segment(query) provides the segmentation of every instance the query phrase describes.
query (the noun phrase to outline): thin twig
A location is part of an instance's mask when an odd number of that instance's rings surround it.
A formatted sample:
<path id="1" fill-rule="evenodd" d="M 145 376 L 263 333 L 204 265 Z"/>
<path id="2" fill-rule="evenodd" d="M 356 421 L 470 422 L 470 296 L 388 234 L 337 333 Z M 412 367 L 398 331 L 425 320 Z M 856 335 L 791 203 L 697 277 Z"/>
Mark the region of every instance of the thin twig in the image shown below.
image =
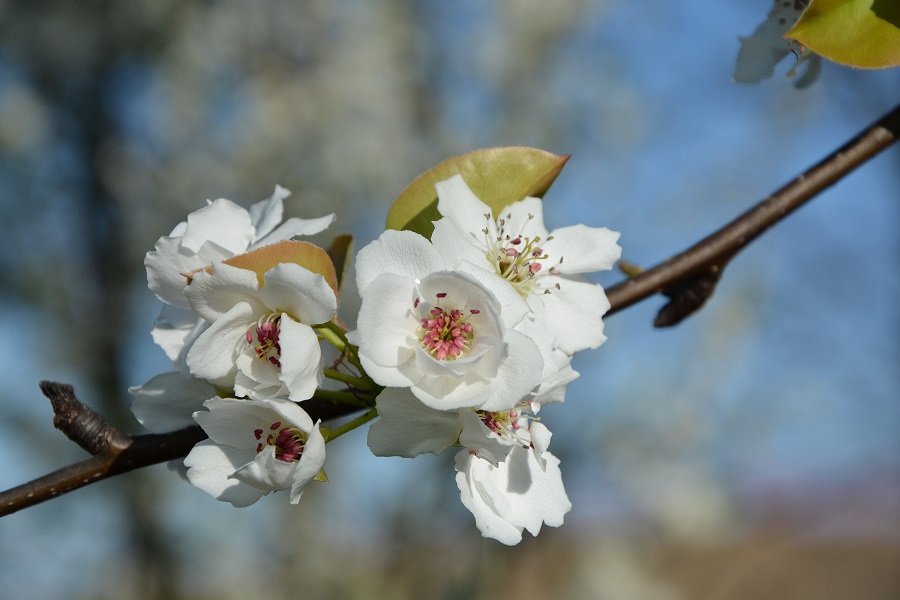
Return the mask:
<path id="1" fill-rule="evenodd" d="M 673 322 L 659 325 L 673 324 L 699 308 L 712 292 L 724 266 L 746 245 L 807 201 L 886 148 L 900 137 L 900 105 L 890 113 L 825 159 L 752 209 L 690 248 L 655 267 L 607 289 L 611 307 L 608 316 L 657 293 L 665 293 L 688 308 L 677 308 L 667 318 Z M 57 415 L 53 423 L 78 444 L 94 453 L 92 457 L 25 484 L 0 493 L 0 517 L 84 486 L 121 473 L 185 456 L 195 444 L 207 436 L 198 426 L 166 434 L 124 436 L 79 402 L 69 386 L 62 384 L 41 384 L 45 394 L 49 390 L 57 396 L 57 401 L 48 393 Z M 314 398 L 303 402 L 303 406 L 314 420 L 326 420 L 348 415 L 361 409 L 324 398 Z"/>
<path id="2" fill-rule="evenodd" d="M 611 306 L 606 316 L 611 315 L 655 294 L 663 293 L 673 298 L 667 307 L 683 298 L 687 309 L 679 311 L 677 307 L 667 315 L 665 306 L 657 319 L 657 326 L 669 326 L 675 324 L 699 308 L 712 292 L 723 268 L 740 251 L 770 227 L 851 172 L 856 168 L 888 147 L 900 137 L 900 105 L 836 151 L 766 199 L 719 230 L 689 248 L 654 267 L 611 287 L 606 290 Z M 693 294 L 706 294 L 692 299 L 682 296 L 685 290 Z"/>

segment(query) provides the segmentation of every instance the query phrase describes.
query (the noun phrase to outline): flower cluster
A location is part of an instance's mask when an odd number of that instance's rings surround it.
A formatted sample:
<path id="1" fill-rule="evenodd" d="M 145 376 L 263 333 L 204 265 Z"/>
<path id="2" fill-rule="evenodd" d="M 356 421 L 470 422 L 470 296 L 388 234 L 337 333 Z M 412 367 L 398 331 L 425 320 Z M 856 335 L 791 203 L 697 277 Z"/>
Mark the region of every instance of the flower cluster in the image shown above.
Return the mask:
<path id="1" fill-rule="evenodd" d="M 525 529 L 535 536 L 543 525 L 559 526 L 571 506 L 563 485 L 558 460 L 549 450 L 551 434 L 537 415 L 544 405 L 564 401 L 566 386 L 579 375 L 570 367 L 574 353 L 604 343 L 602 316 L 610 306 L 602 288 L 581 274 L 611 268 L 620 255 L 617 232 L 580 225 L 548 231 L 543 224 L 541 200 L 529 196 L 495 212 L 471 191 L 462 176 L 456 175 L 434 185 L 439 215 L 429 238 L 410 230 L 389 229 L 358 253 L 355 280 L 362 300 L 354 331 L 349 331 L 336 316 L 339 280 L 328 252 L 293 237 L 321 232 L 335 217 L 281 220 L 286 190 L 277 186 L 272 197 L 246 210 L 220 199 L 191 214 L 149 252 L 145 261 L 150 287 L 164 305 L 151 333 L 176 368 L 132 389 L 134 416 L 151 431 L 161 432 L 198 424 L 209 438 L 195 446 L 184 461 L 186 478 L 196 487 L 236 506 L 248 506 L 271 491 L 290 490 L 290 502 L 296 503 L 311 480 L 324 480 L 325 443 L 378 416 L 367 437 L 374 455 L 412 457 L 456 447 L 456 481 L 463 504 L 472 512 L 481 534 L 511 545 L 519 542 Z M 347 408 L 341 415 L 368 408 L 366 414 L 328 430 L 306 412 L 311 398 L 324 398 Z M 337 359 L 326 369 L 321 342 L 333 345 Z"/>
<path id="2" fill-rule="evenodd" d="M 507 544 L 517 544 L 524 528 L 536 535 L 543 523 L 558 527 L 571 506 L 563 487 L 558 460 L 547 450 L 551 434 L 535 417 L 543 404 L 563 400 L 566 385 L 578 375 L 570 366 L 573 353 L 604 343 L 602 316 L 610 306 L 602 288 L 580 274 L 612 267 L 620 255 L 617 232 L 578 225 L 548 232 L 543 223 L 541 200 L 529 197 L 504 208 L 497 215 L 471 191 L 460 175 L 437 184 L 439 219 L 430 240 L 412 231 L 387 231 L 358 253 L 357 283 L 362 299 L 357 328 L 347 337 L 359 347 L 359 358 L 368 375 L 387 389 L 376 398 L 380 420 L 369 429 L 368 441 L 374 455 L 411 457 L 428 452 L 438 454 L 453 444 L 462 446 L 456 458 L 457 482 L 463 503 L 474 514 L 481 533 Z"/>
<path id="3" fill-rule="evenodd" d="M 188 480 L 197 487 L 238 507 L 251 504 L 270 491 L 291 489 L 291 502 L 297 502 L 307 483 L 320 475 L 324 459 L 324 440 L 319 428 L 295 402 L 311 398 L 321 380 L 321 348 L 312 326 L 330 321 L 336 313 L 336 294 L 324 277 L 294 262 L 280 262 L 261 273 L 227 263 L 238 256 L 247 257 L 293 237 L 321 232 L 333 222 L 335 215 L 309 220 L 293 218 L 282 223 L 283 201 L 290 193 L 279 186 L 271 197 L 246 210 L 222 198 L 191 214 L 167 236 L 160 238 L 145 260 L 149 285 L 164 305 L 151 333 L 179 370 L 162 374 L 130 390 L 134 397 L 132 409 L 139 422 L 151 431 L 162 432 L 199 423 L 210 438 L 193 448 L 184 463 Z"/>

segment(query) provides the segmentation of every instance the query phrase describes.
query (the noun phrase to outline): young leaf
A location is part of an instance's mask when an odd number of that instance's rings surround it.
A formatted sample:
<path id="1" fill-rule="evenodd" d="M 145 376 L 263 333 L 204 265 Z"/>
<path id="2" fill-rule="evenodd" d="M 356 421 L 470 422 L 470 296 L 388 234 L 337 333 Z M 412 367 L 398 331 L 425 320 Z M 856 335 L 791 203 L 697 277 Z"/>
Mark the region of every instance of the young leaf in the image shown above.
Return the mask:
<path id="1" fill-rule="evenodd" d="M 900 65 L 900 2 L 896 0 L 814 0 L 796 24 L 784 37 L 796 40 L 813 51 L 833 61 L 850 66 L 862 68 L 883 68 Z"/>
<path id="2" fill-rule="evenodd" d="M 433 230 L 433 222 L 441 218 L 437 210 L 438 199 L 434 184 L 447 179 L 456 174 L 461 174 L 472 191 L 496 212 L 507 206 L 528 196 L 541 197 L 551 185 L 569 158 L 530 147 L 500 147 L 479 150 L 446 160 L 416 178 L 399 196 L 389 211 L 386 225 L 387 229 L 410 230 L 429 238 Z"/>
<path id="3" fill-rule="evenodd" d="M 321 274 L 337 296 L 338 290 L 338 283 L 334 265 L 325 250 L 309 242 L 292 240 L 277 243 L 259 248 L 250 252 L 232 257 L 222 262 L 232 266 L 253 271 L 257 274 L 261 285 L 263 281 L 263 274 L 280 263 L 295 263 L 314 273 Z"/>

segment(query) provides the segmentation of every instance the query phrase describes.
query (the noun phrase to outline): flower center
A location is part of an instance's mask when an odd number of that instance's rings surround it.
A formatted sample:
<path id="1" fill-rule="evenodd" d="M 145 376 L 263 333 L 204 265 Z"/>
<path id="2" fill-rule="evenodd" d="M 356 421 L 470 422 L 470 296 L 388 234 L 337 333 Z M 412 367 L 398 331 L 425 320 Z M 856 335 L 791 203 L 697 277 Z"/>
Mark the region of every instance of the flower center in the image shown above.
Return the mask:
<path id="1" fill-rule="evenodd" d="M 513 218 L 510 212 L 505 218 L 497 219 L 496 224 L 498 234 L 493 240 L 489 236 L 489 227 L 483 229 L 487 249 L 486 256 L 489 262 L 493 263 L 497 273 L 512 284 L 515 289 L 524 297 L 533 292 L 537 280 L 548 274 L 556 274 L 556 266 L 562 262 L 562 258 L 554 265 L 542 272 L 544 265 L 542 261 L 548 260 L 548 256 L 540 246 L 541 236 L 532 237 L 517 233 L 513 230 L 508 231 L 508 222 Z M 489 222 L 492 218 L 490 213 L 485 213 L 485 217 Z M 529 214 L 526 223 L 534 218 L 534 214 Z M 544 242 L 552 240 L 554 236 L 549 236 Z M 543 293 L 550 293 L 546 288 Z"/>
<path id="2" fill-rule="evenodd" d="M 530 422 L 536 419 L 524 402 L 519 410 L 512 409 L 507 411 L 493 412 L 480 410 L 476 411 L 484 425 L 491 431 L 507 442 L 527 448 L 532 446 L 530 435 Z"/>
<path id="3" fill-rule="evenodd" d="M 265 360 L 277 367 L 281 368 L 280 357 L 279 330 L 280 318 L 280 313 L 277 312 L 261 318 L 257 323 L 255 329 L 248 329 L 246 336 L 247 343 L 255 346 L 254 350 L 258 358 Z"/>
<path id="4" fill-rule="evenodd" d="M 421 346 L 433 356 L 439 360 L 454 360 L 460 358 L 470 348 L 474 335 L 474 329 L 464 313 L 458 309 L 450 309 L 442 308 L 439 304 L 449 295 L 445 292 L 436 293 L 436 304 L 432 307 L 427 316 L 420 319 L 419 338 Z M 477 315 L 480 311 L 476 309 L 471 309 L 468 315 Z M 418 308 L 421 299 L 417 298 L 414 303 L 414 308 Z"/>
<path id="5" fill-rule="evenodd" d="M 271 424 L 263 442 L 263 435 L 267 432 L 262 429 L 254 429 L 254 435 L 260 442 L 255 450 L 259 453 L 267 446 L 275 446 L 275 458 L 286 462 L 299 462 L 306 442 L 306 436 L 302 431 L 286 427 L 282 428 L 282 422 L 278 421 Z"/>

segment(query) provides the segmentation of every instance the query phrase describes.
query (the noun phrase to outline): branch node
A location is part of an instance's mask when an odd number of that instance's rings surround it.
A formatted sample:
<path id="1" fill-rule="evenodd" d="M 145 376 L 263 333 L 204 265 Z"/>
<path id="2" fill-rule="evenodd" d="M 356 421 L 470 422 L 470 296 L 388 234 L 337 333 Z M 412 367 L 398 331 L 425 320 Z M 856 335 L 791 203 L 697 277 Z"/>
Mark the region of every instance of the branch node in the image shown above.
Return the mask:
<path id="1" fill-rule="evenodd" d="M 95 412 L 78 400 L 71 385 L 47 381 L 43 381 L 39 384 L 42 392 L 50 401 L 55 415 L 53 421 L 54 426 L 61 431 L 72 441 L 91 454 L 96 455 L 104 451 L 121 451 L 131 443 L 131 438 L 122 434 Z"/>
<path id="2" fill-rule="evenodd" d="M 661 292 L 671 300 L 660 309 L 654 322 L 655 328 L 673 327 L 700 309 L 712 296 L 724 270 L 724 265 L 714 264 L 689 279 L 678 283 Z"/>

